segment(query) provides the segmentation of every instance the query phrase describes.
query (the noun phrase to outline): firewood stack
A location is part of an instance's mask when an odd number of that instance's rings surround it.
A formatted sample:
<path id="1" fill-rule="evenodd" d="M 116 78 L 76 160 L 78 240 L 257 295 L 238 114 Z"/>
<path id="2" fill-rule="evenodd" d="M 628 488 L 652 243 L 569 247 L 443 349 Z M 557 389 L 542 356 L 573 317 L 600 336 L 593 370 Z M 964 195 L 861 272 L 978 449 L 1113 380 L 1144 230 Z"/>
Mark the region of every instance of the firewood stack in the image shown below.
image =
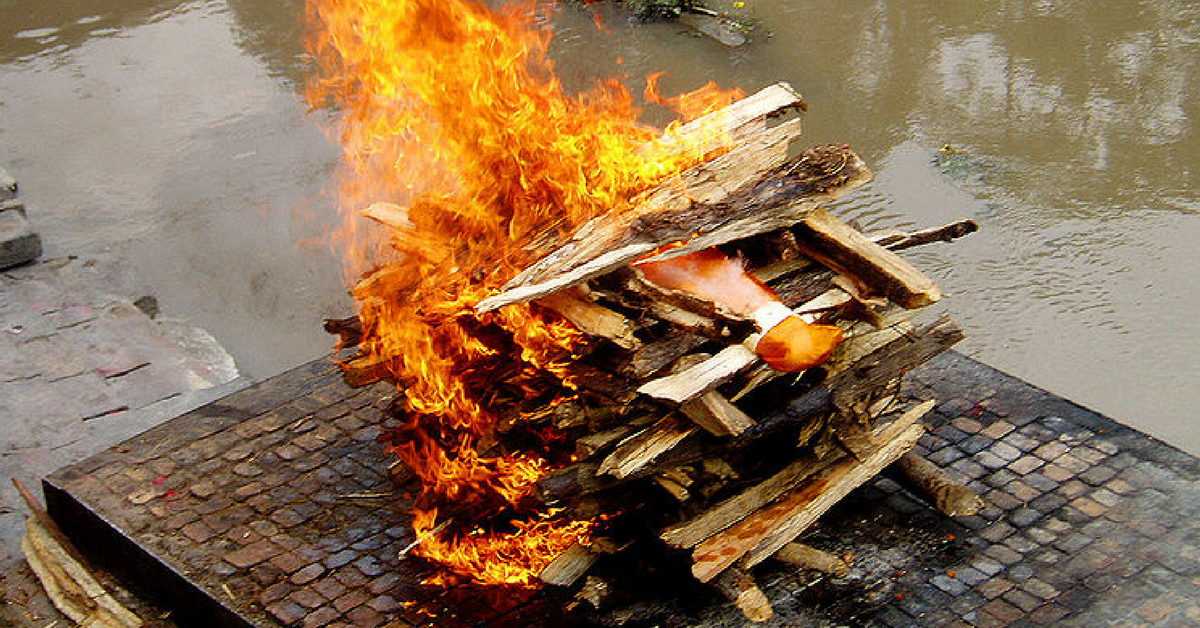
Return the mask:
<path id="1" fill-rule="evenodd" d="M 942 296 L 936 284 L 894 252 L 913 246 L 956 238 L 976 230 L 970 220 L 915 233 L 862 233 L 820 208 L 870 180 L 866 164 L 845 145 L 819 146 L 788 157 L 788 147 L 800 134 L 799 119 L 778 120 L 805 107 L 799 96 L 782 82 L 679 129 L 661 142 L 683 142 L 692 134 L 712 134 L 715 123 L 734 145 L 640 196 L 633 212 L 600 217 L 578 229 L 567 242 L 545 245 L 549 252 L 476 308 L 479 313 L 530 300 L 569 321 L 590 340 L 569 368 L 569 383 L 579 388 L 569 401 L 545 408 L 540 419 L 574 443 L 575 460 L 539 480 L 537 497 L 580 518 L 606 514 L 612 534 L 587 547 L 575 545 L 543 572 L 544 582 L 579 586 L 600 556 L 656 541 L 689 558 L 695 579 L 714 584 L 756 622 L 771 617 L 771 608 L 748 570 L 769 557 L 842 575 L 850 568 L 845 559 L 795 542 L 798 537 L 850 491 L 891 466 L 948 514 L 967 514 L 980 507 L 977 497 L 932 465 L 908 453 L 925 430 L 920 421 L 933 402 L 911 405 L 898 394 L 903 374 L 957 342 L 963 334 L 947 317 L 919 325 L 913 315 Z M 638 265 L 714 249 L 771 289 L 790 313 L 811 324 L 839 325 L 845 338 L 825 363 L 800 373 L 782 373 L 765 364 L 755 350 L 765 331 L 760 322 L 690 293 L 654 284 Z M 366 358 L 349 362 L 346 380 L 358 386 L 385 375 Z M 582 586 L 579 597 L 598 605 L 608 584 L 593 575 Z M 353 323 L 332 321 L 327 327 L 353 344 Z M 508 415 L 526 420 L 537 412 L 517 401 Z M 516 391 L 497 397 L 519 401 L 530 396 Z"/>

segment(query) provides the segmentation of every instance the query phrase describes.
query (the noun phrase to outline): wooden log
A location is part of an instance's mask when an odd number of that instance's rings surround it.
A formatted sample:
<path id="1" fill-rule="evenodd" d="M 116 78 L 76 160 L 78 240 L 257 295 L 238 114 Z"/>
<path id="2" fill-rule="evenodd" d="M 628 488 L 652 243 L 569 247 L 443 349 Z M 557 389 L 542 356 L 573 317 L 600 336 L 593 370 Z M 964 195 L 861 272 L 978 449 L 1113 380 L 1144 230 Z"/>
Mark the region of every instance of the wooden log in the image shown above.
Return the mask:
<path id="1" fill-rule="evenodd" d="M 695 426 L 677 415 L 673 414 L 664 418 L 652 426 L 626 439 L 598 466 L 597 474 L 610 474 L 618 479 L 624 478 L 648 465 L 697 430 Z"/>
<path id="2" fill-rule="evenodd" d="M 851 568 L 849 556 L 839 556 L 810 546 L 799 542 L 792 542 L 783 546 L 773 555 L 774 559 L 802 568 L 815 570 L 841 578 L 848 576 Z"/>
<path id="3" fill-rule="evenodd" d="M 677 153 L 680 149 L 707 152 L 732 143 L 743 143 L 746 136 L 762 127 L 768 117 L 780 116 L 791 111 L 804 112 L 807 107 L 801 96 L 787 83 L 781 82 L 767 87 L 720 110 L 706 115 L 682 126 L 651 142 L 642 149 L 645 153 Z"/>
<path id="4" fill-rule="evenodd" d="M 544 568 L 539 577 L 544 583 L 557 586 L 570 586 L 580 578 L 596 562 L 596 556 L 580 543 L 576 542 L 571 545 L 548 565 Z"/>
<path id="5" fill-rule="evenodd" d="M 681 404 L 715 388 L 755 363 L 759 358 L 753 351 L 742 344 L 734 344 L 723 349 L 710 359 L 682 371 L 647 382 L 638 388 L 637 392 L 659 399 Z"/>
<path id="6" fill-rule="evenodd" d="M 352 388 L 359 388 L 392 378 L 392 371 L 389 365 L 389 360 L 377 355 L 361 355 L 352 359 L 343 365 L 343 381 Z"/>
<path id="7" fill-rule="evenodd" d="M 568 243 L 530 267 L 504 287 L 505 291 L 480 302 L 475 309 L 481 313 L 512 303 L 536 299 L 626 266 L 668 243 L 686 242 L 678 247 L 658 254 L 649 259 L 666 259 L 796 224 L 816 207 L 836 199 L 869 180 L 871 175 L 862 160 L 845 146 L 825 146 L 813 148 L 765 172 L 747 167 L 738 160 L 759 159 L 748 143 L 715 160 L 696 167 L 708 170 L 703 177 L 682 176 L 684 180 L 695 178 L 695 184 L 681 187 L 674 181 L 660 186 L 632 211 L 614 215 L 607 214 L 583 226 Z"/>
<path id="8" fill-rule="evenodd" d="M 927 499 L 941 512 L 949 516 L 966 516 L 976 514 L 986 506 L 979 495 L 954 477 L 950 473 L 916 454 L 909 451 L 889 468 L 889 475 Z"/>
<path id="9" fill-rule="evenodd" d="M 324 323 L 323 327 L 326 332 L 339 337 L 336 349 L 339 350 L 346 348 L 357 346 L 362 340 L 363 331 L 361 322 L 357 315 L 347 317 L 334 319 L 324 319 Z"/>
<path id="10" fill-rule="evenodd" d="M 740 434 L 755 424 L 754 420 L 723 395 L 716 391 L 710 391 L 686 402 L 680 406 L 680 411 L 695 423 L 710 433 L 717 437 L 734 436 Z"/>
<path id="11" fill-rule="evenodd" d="M 773 616 L 773 610 L 767 597 L 758 586 L 753 576 L 749 571 L 735 567 L 727 570 L 714 580 L 712 584 L 742 611 L 743 615 L 748 619 L 757 623 L 765 622 Z"/>
<path id="12" fill-rule="evenodd" d="M 806 479 L 777 500 L 696 546 L 693 552 L 693 575 L 705 583 L 739 560 L 745 566 L 753 566 L 793 540 L 843 497 L 910 449 L 925 430 L 917 421 L 930 408 L 919 406 L 879 430 L 877 440 L 882 443 L 874 454 L 861 463 L 849 457 L 843 457 Z"/>
<path id="13" fill-rule="evenodd" d="M 697 516 L 669 527 L 659 537 L 670 546 L 680 548 L 691 548 L 740 521 L 749 514 L 770 503 L 791 489 L 804 479 L 821 470 L 832 461 L 823 461 L 812 455 L 803 455 L 780 471 L 761 482 L 723 501 Z"/>
<path id="14" fill-rule="evenodd" d="M 979 227 L 975 220 L 963 219 L 943 226 L 907 233 L 872 234 L 867 237 L 880 245 L 892 251 L 897 251 L 921 245 L 937 242 L 949 242 L 977 231 Z"/>
<path id="15" fill-rule="evenodd" d="M 536 303 L 557 313 L 570 322 L 580 331 L 590 336 L 608 339 L 626 350 L 635 350 L 641 347 L 643 343 L 634 336 L 634 324 L 619 313 L 584 299 L 575 290 L 567 290 L 542 297 Z"/>
<path id="16" fill-rule="evenodd" d="M 811 212 L 793 229 L 801 248 L 807 256 L 817 260 L 839 273 L 864 286 L 868 293 L 880 294 L 906 308 L 924 307 L 941 299 L 941 290 L 930 278 L 894 253 L 872 241 L 855 229 L 839 220 L 827 211 L 818 209 Z"/>

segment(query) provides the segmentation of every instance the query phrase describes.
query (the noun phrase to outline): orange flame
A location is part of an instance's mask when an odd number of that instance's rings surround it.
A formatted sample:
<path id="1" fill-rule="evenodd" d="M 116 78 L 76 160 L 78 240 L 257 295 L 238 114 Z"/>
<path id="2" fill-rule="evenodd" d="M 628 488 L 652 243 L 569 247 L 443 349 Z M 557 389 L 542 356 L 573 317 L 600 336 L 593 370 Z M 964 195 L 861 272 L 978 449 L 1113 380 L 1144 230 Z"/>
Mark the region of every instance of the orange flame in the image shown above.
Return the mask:
<path id="1" fill-rule="evenodd" d="M 415 552 L 484 583 L 532 583 L 543 566 L 572 542 L 587 540 L 595 522 L 571 520 L 531 511 L 526 497 L 551 464 L 539 452 L 478 449 L 495 429 L 499 410 L 488 401 L 491 374 L 508 371 L 531 382 L 549 378 L 557 389 L 571 389 L 565 366 L 581 337 L 569 324 L 528 303 L 476 317 L 473 307 L 565 235 L 599 213 L 626 211 L 635 195 L 699 160 L 715 139 L 695 137 L 695 146 L 646 146 L 659 133 L 639 123 L 630 93 L 615 80 L 603 80 L 577 97 L 564 94 L 546 53 L 551 31 L 536 27 L 536 5 L 526 1 L 494 11 L 475 0 L 309 0 L 310 50 L 321 71 L 308 85 L 308 101 L 315 107 L 333 105 L 341 114 L 338 130 L 346 157 L 339 197 L 345 220 L 342 236 L 350 277 L 361 278 L 352 290 L 364 328 L 363 350 L 386 360 L 404 391 L 408 422 L 384 438 L 424 484 L 415 525 L 418 534 L 431 531 L 438 503 L 482 513 L 523 513 L 527 519 L 434 535 Z M 689 108 L 687 118 L 730 103 L 736 95 L 705 87 L 702 96 L 655 100 Z M 360 212 L 377 201 L 403 208 L 383 229 L 361 218 Z"/>

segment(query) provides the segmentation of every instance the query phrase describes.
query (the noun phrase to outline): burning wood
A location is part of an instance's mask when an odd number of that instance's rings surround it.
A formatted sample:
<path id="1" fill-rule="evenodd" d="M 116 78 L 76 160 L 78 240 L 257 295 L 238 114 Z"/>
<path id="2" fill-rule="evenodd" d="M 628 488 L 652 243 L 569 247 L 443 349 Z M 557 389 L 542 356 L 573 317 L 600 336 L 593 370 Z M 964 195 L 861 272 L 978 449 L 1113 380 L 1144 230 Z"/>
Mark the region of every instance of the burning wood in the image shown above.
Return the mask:
<path id="1" fill-rule="evenodd" d="M 516 402 L 526 427 L 544 426 L 569 445 L 576 461 L 536 480 L 538 498 L 575 516 L 601 511 L 610 519 L 628 518 L 634 505 L 644 504 L 642 517 L 664 522 L 637 542 L 658 541 L 691 552 L 695 577 L 715 583 L 759 620 L 771 614 L 748 569 L 780 551 L 779 559 L 842 574 L 850 567 L 842 560 L 794 541 L 843 496 L 896 461 L 949 513 L 970 512 L 973 494 L 906 454 L 923 432 L 919 419 L 933 404 L 890 409 L 883 393 L 900 375 L 953 344 L 962 334 L 947 319 L 916 329 L 899 312 L 936 302 L 942 293 L 930 279 L 888 249 L 952 239 L 975 230 L 969 220 L 914 234 L 865 236 L 816 206 L 869 179 L 865 166 L 846 147 L 821 147 L 785 161 L 782 152 L 738 145 L 716 159 L 697 165 L 706 175 L 686 173 L 646 194 L 634 213 L 595 218 L 474 308 L 482 322 L 495 310 L 533 299 L 534 310 L 568 320 L 584 342 L 559 368 L 565 382 L 552 396 L 529 391 L 521 371 L 502 371 L 490 380 L 492 399 Z M 762 121 L 777 110 L 758 109 L 756 117 L 743 115 L 751 104 L 769 102 L 773 108 L 799 107 L 799 97 L 780 84 L 735 106 L 728 118 L 742 120 L 731 132 L 749 142 L 763 142 Z M 540 582 L 571 586 L 604 557 L 588 551 L 586 541 L 578 538 L 537 572 Z M 347 382 L 369 381 L 388 360 L 368 355 L 347 364 Z M 350 320 L 328 325 L 346 341 L 368 327 Z M 552 427 L 535 406 L 557 398 Z M 772 405 L 782 395 L 795 399 L 785 412 Z M 369 211 L 376 220 L 396 216 L 375 206 Z M 421 535 L 422 541 L 441 533 L 445 522 Z M 704 199 L 702 209 L 676 199 Z M 768 154 L 783 165 L 761 164 Z M 799 381 L 781 374 L 805 371 Z"/>
<path id="2" fill-rule="evenodd" d="M 395 409 L 404 422 L 382 438 L 424 484 L 416 503 L 412 554 L 444 566 L 438 582 L 470 580 L 483 584 L 585 586 L 578 596 L 598 605 L 619 582 L 590 573 L 648 543 L 665 545 L 757 621 L 771 617 L 770 603 L 754 582 L 750 568 L 785 548 L 784 559 L 844 568 L 793 544 L 835 502 L 907 453 L 925 429 L 918 422 L 928 407 L 896 404 L 894 385 L 905 373 L 962 338 L 948 318 L 917 327 L 902 312 L 938 301 L 938 286 L 890 250 L 969 234 L 974 224 L 965 222 L 926 232 L 866 236 L 819 208 L 871 180 L 867 165 L 845 145 L 818 146 L 788 157 L 788 147 L 800 134 L 799 119 L 781 119 L 806 107 L 797 92 L 782 82 L 739 101 L 711 90 L 684 100 L 702 100 L 711 112 L 659 136 L 634 123 L 628 94 L 611 84 L 580 98 L 566 98 L 550 74 L 543 37 L 469 2 L 413 0 L 357 7 L 330 0 L 317 5 L 328 39 L 315 50 L 332 75 L 315 95 L 340 98 L 347 108 L 346 146 L 355 177 L 346 187 L 347 202 L 383 236 L 374 242 L 378 255 L 351 290 L 361 309 L 358 319 L 328 322 L 343 344 L 359 343 L 363 354 L 344 365 L 352 385 L 390 378 L 404 391 Z M 411 30 L 409 23 L 436 24 L 439 28 Z"/>

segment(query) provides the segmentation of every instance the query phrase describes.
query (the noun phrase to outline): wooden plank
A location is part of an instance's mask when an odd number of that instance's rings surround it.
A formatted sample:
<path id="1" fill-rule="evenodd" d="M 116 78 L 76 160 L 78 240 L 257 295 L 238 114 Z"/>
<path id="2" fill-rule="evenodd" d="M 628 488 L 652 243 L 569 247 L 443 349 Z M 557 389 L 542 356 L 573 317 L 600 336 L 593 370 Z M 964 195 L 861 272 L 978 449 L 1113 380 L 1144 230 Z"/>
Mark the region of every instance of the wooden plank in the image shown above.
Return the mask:
<path id="1" fill-rule="evenodd" d="M 647 382 L 637 389 L 639 393 L 680 404 L 685 402 L 715 388 L 758 361 L 758 355 L 741 343 L 724 348 L 710 359 L 682 371 Z"/>
<path id="2" fill-rule="evenodd" d="M 774 502 L 697 545 L 693 551 L 693 576 L 706 582 L 740 559 L 745 566 L 757 564 L 794 539 L 851 490 L 869 479 L 912 447 L 925 429 L 917 422 L 933 405 L 923 404 L 903 414 L 877 432 L 879 449 L 862 464 L 850 457 L 842 456 L 786 493 Z"/>
<path id="3" fill-rule="evenodd" d="M 865 288 L 868 294 L 880 294 L 906 308 L 924 307 L 938 301 L 942 295 L 940 288 L 930 278 L 894 253 L 874 242 L 855 229 L 844 223 L 826 211 L 818 209 L 809 213 L 793 230 L 801 248 L 808 257 L 815 259 Z"/>
<path id="4" fill-rule="evenodd" d="M 624 478 L 641 469 L 696 431 L 696 426 L 676 415 L 672 414 L 643 431 L 628 438 L 619 445 L 614 452 L 604 459 L 597 470 L 598 474 L 607 474 L 619 478 Z"/>
<path id="5" fill-rule="evenodd" d="M 668 545 L 679 548 L 692 548 L 717 533 L 733 525 L 751 513 L 772 502 L 806 478 L 827 466 L 833 461 L 822 461 L 811 455 L 804 455 L 783 469 L 761 482 L 725 500 L 697 516 L 667 528 L 659 537 Z"/>
<path id="6" fill-rule="evenodd" d="M 822 486 L 823 490 L 816 494 L 803 494 L 790 501 L 788 510 L 790 515 L 786 523 L 775 529 L 742 559 L 742 563 L 752 567 L 773 554 L 781 547 L 794 539 L 852 490 L 876 475 L 884 468 L 912 448 L 926 429 L 921 425 L 912 425 L 897 437 L 890 440 L 872 456 L 862 463 L 850 460 L 831 468 L 825 478 L 813 478 L 812 487 Z"/>
<path id="7" fill-rule="evenodd" d="M 624 349 L 633 350 L 640 348 L 642 344 L 634 334 L 634 324 L 619 313 L 584 299 L 572 290 L 567 290 L 542 297 L 536 303 L 561 315 L 580 331 L 590 336 L 608 339 Z"/>
<path id="8" fill-rule="evenodd" d="M 754 420 L 723 395 L 716 391 L 710 391 L 686 402 L 680 406 L 680 411 L 695 423 L 710 433 L 717 437 L 734 436 L 740 434 L 754 425 Z"/>

